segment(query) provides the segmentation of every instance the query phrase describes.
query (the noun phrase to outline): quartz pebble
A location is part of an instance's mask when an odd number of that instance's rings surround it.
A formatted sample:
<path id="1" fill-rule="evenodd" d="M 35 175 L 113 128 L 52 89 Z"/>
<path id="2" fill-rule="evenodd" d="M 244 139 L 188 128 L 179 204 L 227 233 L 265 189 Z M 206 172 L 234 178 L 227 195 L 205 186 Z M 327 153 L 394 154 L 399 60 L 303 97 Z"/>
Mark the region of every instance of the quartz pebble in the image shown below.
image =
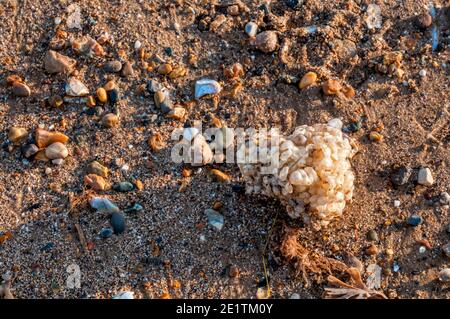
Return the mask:
<path id="1" fill-rule="evenodd" d="M 69 79 L 69 80 L 65 87 L 65 89 L 66 95 L 70 96 L 77 97 L 85 96 L 89 94 L 89 91 L 87 87 L 79 80 L 73 77 Z"/>
<path id="2" fill-rule="evenodd" d="M 223 227 L 224 223 L 224 219 L 223 215 L 212 209 L 206 209 L 205 212 L 206 216 L 207 214 L 208 223 L 216 229 L 220 231 Z"/>
<path id="3" fill-rule="evenodd" d="M 55 142 L 47 147 L 45 150 L 45 154 L 47 158 L 52 159 L 63 159 L 67 157 L 68 155 L 68 150 L 64 144 L 60 142 Z"/>
<path id="4" fill-rule="evenodd" d="M 120 211 L 118 207 L 108 199 L 106 198 L 98 197 L 94 197 L 89 200 L 90 206 L 100 212 L 104 212 L 109 213 L 118 212 Z"/>
<path id="5" fill-rule="evenodd" d="M 126 228 L 125 219 L 123 215 L 119 212 L 113 212 L 111 215 L 110 222 L 114 232 L 114 234 L 120 234 L 124 232 Z"/>
<path id="6" fill-rule="evenodd" d="M 299 88 L 302 89 L 312 85 L 316 82 L 317 78 L 317 74 L 313 72 L 307 72 L 302 78 L 299 83 Z"/>
<path id="7" fill-rule="evenodd" d="M 28 132 L 25 128 L 17 127 L 11 127 L 8 133 L 8 138 L 13 144 L 17 144 L 23 141 L 27 138 L 28 134 Z"/>
<path id="8" fill-rule="evenodd" d="M 335 118 L 328 121 L 327 125 L 331 127 L 336 128 L 336 129 L 341 130 L 343 126 L 343 124 L 342 120 L 338 118 Z"/>
<path id="9" fill-rule="evenodd" d="M 18 82 L 14 82 L 12 90 L 13 90 L 13 95 L 17 97 L 27 97 L 31 95 L 31 91 L 29 87 L 26 84 Z"/>
<path id="10" fill-rule="evenodd" d="M 206 95 L 213 94 L 217 94 L 221 92 L 222 88 L 220 84 L 217 81 L 209 79 L 201 79 L 196 82 L 195 87 L 195 99 L 199 99 L 204 96 Z"/>
<path id="11" fill-rule="evenodd" d="M 257 33 L 258 29 L 258 25 L 254 22 L 250 21 L 252 22 L 248 22 L 245 26 L 245 30 L 246 34 L 250 37 L 255 37 Z"/>
<path id="12" fill-rule="evenodd" d="M 137 50 L 138 50 L 142 47 L 142 43 L 138 40 L 136 40 L 134 44 L 134 49 Z"/>
<path id="13" fill-rule="evenodd" d="M 44 67 L 47 73 L 67 73 L 69 74 L 73 72 L 76 62 L 77 61 L 73 59 L 58 53 L 56 51 L 48 50 L 44 59 Z"/>
<path id="14" fill-rule="evenodd" d="M 276 50 L 278 46 L 278 38 L 276 32 L 272 31 L 265 31 L 258 34 L 255 39 L 255 47 L 263 52 L 268 53 L 272 52 Z"/>
<path id="15" fill-rule="evenodd" d="M 112 299 L 134 299 L 134 293 L 130 291 L 123 291 L 119 293 L 112 297 Z"/>
<path id="16" fill-rule="evenodd" d="M 421 167 L 418 173 L 418 184 L 424 185 L 425 186 L 429 186 L 433 185 L 434 181 L 431 171 L 429 168 Z"/>

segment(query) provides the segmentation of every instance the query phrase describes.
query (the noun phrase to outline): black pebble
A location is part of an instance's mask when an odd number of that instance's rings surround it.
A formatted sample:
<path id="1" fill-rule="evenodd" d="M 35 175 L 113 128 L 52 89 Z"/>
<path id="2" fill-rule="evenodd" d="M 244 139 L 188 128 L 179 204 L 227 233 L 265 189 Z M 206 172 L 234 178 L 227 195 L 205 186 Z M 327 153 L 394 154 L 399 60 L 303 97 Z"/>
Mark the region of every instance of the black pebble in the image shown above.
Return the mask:
<path id="1" fill-rule="evenodd" d="M 108 96 L 108 99 L 111 105 L 112 105 L 116 104 L 119 100 L 119 96 L 120 94 L 118 89 L 116 88 L 113 89 L 107 92 Z"/>
<path id="2" fill-rule="evenodd" d="M 121 213 L 113 212 L 111 216 L 110 222 L 114 232 L 114 234 L 120 234 L 124 232 L 126 227 L 125 223 L 125 219 L 123 215 Z"/>

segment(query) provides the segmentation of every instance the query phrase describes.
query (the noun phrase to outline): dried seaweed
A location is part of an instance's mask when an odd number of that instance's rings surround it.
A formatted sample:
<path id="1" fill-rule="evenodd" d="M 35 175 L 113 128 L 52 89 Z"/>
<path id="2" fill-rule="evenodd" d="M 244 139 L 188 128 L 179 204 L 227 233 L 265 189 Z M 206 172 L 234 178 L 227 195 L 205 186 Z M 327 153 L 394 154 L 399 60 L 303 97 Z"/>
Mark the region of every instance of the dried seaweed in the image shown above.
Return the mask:
<path id="1" fill-rule="evenodd" d="M 309 285 L 309 281 L 307 275 L 309 273 L 313 273 L 319 276 L 319 281 L 323 273 L 331 274 L 335 271 L 340 273 L 344 272 L 347 268 L 345 264 L 335 259 L 324 256 L 316 252 L 312 252 L 301 245 L 298 241 L 298 230 L 293 228 L 285 227 L 280 249 L 282 255 L 290 261 L 293 262 L 297 271 L 297 275 L 301 275 L 306 284 Z"/>
<path id="2" fill-rule="evenodd" d="M 329 284 L 337 286 L 338 288 L 325 287 L 324 299 L 388 299 L 382 292 L 371 290 L 364 284 L 362 280 L 360 271 L 356 268 L 351 267 L 346 271 L 350 276 L 350 284 L 345 283 L 332 275 L 328 276 L 328 280 Z"/>

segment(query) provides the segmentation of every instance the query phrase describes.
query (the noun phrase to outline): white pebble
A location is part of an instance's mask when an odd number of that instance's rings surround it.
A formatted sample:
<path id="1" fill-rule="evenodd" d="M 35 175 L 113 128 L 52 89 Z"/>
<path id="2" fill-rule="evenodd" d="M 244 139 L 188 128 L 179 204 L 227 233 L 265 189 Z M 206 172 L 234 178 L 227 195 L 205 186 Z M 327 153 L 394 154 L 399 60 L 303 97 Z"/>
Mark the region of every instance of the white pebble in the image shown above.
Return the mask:
<path id="1" fill-rule="evenodd" d="M 221 92 L 222 88 L 220 84 L 217 81 L 209 79 L 201 79 L 196 82 L 195 87 L 195 99 L 199 99 L 203 96 L 211 94 L 217 94 Z"/>
<path id="2" fill-rule="evenodd" d="M 401 200 L 394 200 L 394 207 L 400 207 L 401 202 L 399 201 Z"/>
<path id="3" fill-rule="evenodd" d="M 255 37 L 257 33 L 258 27 L 258 25 L 254 22 L 248 22 L 245 27 L 245 31 L 249 37 Z"/>
<path id="4" fill-rule="evenodd" d="M 46 167 L 48 168 L 45 168 L 45 173 L 46 175 L 50 175 L 52 173 L 52 169 L 50 167 Z"/>
<path id="5" fill-rule="evenodd" d="M 141 48 L 142 44 L 139 40 L 137 40 L 134 45 L 134 49 L 137 50 Z"/>
<path id="6" fill-rule="evenodd" d="M 341 119 L 337 118 L 334 118 L 330 120 L 327 124 L 328 126 L 333 127 L 337 129 L 341 130 L 343 126 L 343 123 Z"/>
<path id="7" fill-rule="evenodd" d="M 61 17 L 56 17 L 54 20 L 55 25 L 58 26 L 62 21 Z"/>
<path id="8" fill-rule="evenodd" d="M 426 77 L 427 73 L 428 72 L 424 69 L 423 69 L 419 71 L 419 76 L 422 77 Z"/>
<path id="9" fill-rule="evenodd" d="M 426 186 L 431 186 L 434 182 L 434 180 L 430 169 L 429 168 L 421 167 L 418 174 L 418 184 L 420 184 Z"/>

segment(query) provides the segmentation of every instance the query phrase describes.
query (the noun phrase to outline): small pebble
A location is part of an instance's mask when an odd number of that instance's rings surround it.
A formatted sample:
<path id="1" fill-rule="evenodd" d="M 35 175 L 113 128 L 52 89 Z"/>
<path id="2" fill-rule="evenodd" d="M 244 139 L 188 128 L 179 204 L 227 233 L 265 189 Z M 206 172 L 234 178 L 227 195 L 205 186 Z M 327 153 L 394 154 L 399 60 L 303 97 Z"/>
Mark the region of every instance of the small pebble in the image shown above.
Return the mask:
<path id="1" fill-rule="evenodd" d="M 444 254 L 447 258 L 450 258 L 450 244 L 445 245 L 442 249 Z"/>
<path id="2" fill-rule="evenodd" d="M 8 133 L 8 138 L 13 144 L 17 144 L 25 140 L 28 136 L 28 132 L 25 128 L 17 127 L 11 127 Z"/>
<path id="3" fill-rule="evenodd" d="M 423 220 L 422 217 L 416 214 L 412 214 L 407 220 L 407 224 L 411 226 L 415 227 L 421 224 Z"/>
<path id="4" fill-rule="evenodd" d="M 224 223 L 224 219 L 223 215 L 212 209 L 206 209 L 205 212 L 207 216 L 209 225 L 213 226 L 215 228 L 219 231 L 223 228 Z"/>
<path id="5" fill-rule="evenodd" d="M 290 299 L 300 299 L 300 295 L 297 293 L 293 293 L 290 297 Z"/>
<path id="6" fill-rule="evenodd" d="M 14 96 L 19 97 L 27 97 L 31 95 L 31 91 L 29 87 L 26 84 L 18 82 L 14 82 L 12 90 Z"/>
<path id="7" fill-rule="evenodd" d="M 134 185 L 132 183 L 128 182 L 121 182 L 113 185 L 113 190 L 120 192 L 128 192 L 134 189 Z"/>
<path id="8" fill-rule="evenodd" d="M 126 228 L 125 219 L 123 215 L 121 213 L 117 212 L 113 212 L 111 216 L 110 222 L 114 232 L 114 234 L 120 234 L 124 232 Z"/>
<path id="9" fill-rule="evenodd" d="M 68 150 L 64 144 L 59 142 L 57 142 L 48 146 L 45 150 L 45 154 L 47 158 L 52 159 L 63 159 L 67 157 L 68 155 Z"/>
<path id="10" fill-rule="evenodd" d="M 61 158 L 57 158 L 59 159 L 54 159 L 50 162 L 52 162 L 52 164 L 57 165 L 58 165 L 58 166 L 63 164 L 64 162 L 65 161 Z"/>
<path id="11" fill-rule="evenodd" d="M 276 32 L 272 31 L 265 31 L 260 33 L 256 36 L 255 43 L 256 48 L 257 48 L 263 52 L 268 53 L 272 52 L 276 50 L 278 46 L 278 38 Z"/>
<path id="12" fill-rule="evenodd" d="M 423 69 L 419 71 L 419 76 L 422 77 L 426 77 L 427 73 L 428 72 L 424 69 Z"/>
<path id="13" fill-rule="evenodd" d="M 421 167 L 418 173 L 418 184 L 420 184 L 425 186 L 429 186 L 433 185 L 434 181 L 432 174 L 430 169 L 425 167 Z"/>
<path id="14" fill-rule="evenodd" d="M 333 79 L 329 79 L 322 84 L 322 89 L 325 95 L 333 95 L 338 93 L 341 89 L 342 88 L 340 83 L 336 80 Z"/>
<path id="15" fill-rule="evenodd" d="M 368 247 L 365 252 L 368 255 L 376 255 L 378 253 L 378 249 L 376 245 L 372 245 Z"/>
<path id="16" fill-rule="evenodd" d="M 119 122 L 119 120 L 118 116 L 112 113 L 105 114 L 101 121 L 102 126 L 106 128 L 112 128 L 117 126 Z"/>
<path id="17" fill-rule="evenodd" d="M 134 44 L 134 48 L 135 50 L 139 50 L 141 48 L 142 44 L 139 40 L 136 40 Z"/>
<path id="18" fill-rule="evenodd" d="M 103 191 L 107 189 L 108 189 L 108 185 L 104 178 L 98 175 L 93 174 L 89 174 L 84 177 L 84 182 L 87 186 L 96 191 Z"/>
<path id="19" fill-rule="evenodd" d="M 221 85 L 216 81 L 209 79 L 201 79 L 196 82 L 195 87 L 195 99 L 199 99 L 205 95 L 216 94 L 220 93 L 222 89 Z"/>
<path id="20" fill-rule="evenodd" d="M 379 238 L 377 232 L 373 230 L 370 230 L 366 235 L 367 240 L 377 242 L 379 241 Z"/>
<path id="21" fill-rule="evenodd" d="M 95 174 L 105 178 L 108 176 L 108 168 L 102 165 L 98 162 L 97 161 L 93 161 L 87 166 L 86 171 L 89 174 Z"/>
<path id="22" fill-rule="evenodd" d="M 343 122 L 339 118 L 335 118 L 333 119 L 329 121 L 328 121 L 327 125 L 331 127 L 333 127 L 339 130 L 341 130 L 343 126 Z"/>
<path id="23" fill-rule="evenodd" d="M 428 13 L 425 13 L 418 15 L 416 19 L 416 26 L 423 30 L 429 28 L 432 24 L 433 20 L 431 15 Z"/>
<path id="24" fill-rule="evenodd" d="M 422 254 L 426 252 L 426 247 L 424 246 L 420 246 L 419 249 L 419 253 Z"/>
<path id="25" fill-rule="evenodd" d="M 312 85 L 316 82 L 317 78 L 317 74 L 314 72 L 307 72 L 302 78 L 299 83 L 299 88 L 302 89 L 308 87 Z"/>
<path id="26" fill-rule="evenodd" d="M 103 228 L 100 232 L 100 237 L 105 239 L 111 237 L 113 233 L 113 230 L 109 228 Z"/>
<path id="27" fill-rule="evenodd" d="M 24 146 L 23 146 L 21 150 L 22 151 L 22 155 L 26 158 L 30 158 L 34 155 L 39 151 L 39 148 L 34 144 L 28 144 Z"/>
<path id="28" fill-rule="evenodd" d="M 50 167 L 46 167 L 45 169 L 45 173 L 46 175 L 50 175 L 52 173 L 52 169 Z"/>
<path id="29" fill-rule="evenodd" d="M 65 73 L 69 74 L 72 73 L 76 64 L 76 60 L 73 59 L 58 53 L 52 50 L 48 50 L 44 59 L 44 67 L 47 73 Z"/>
<path id="30" fill-rule="evenodd" d="M 134 293 L 130 291 L 123 291 L 112 297 L 112 299 L 135 299 L 134 297 Z"/>
<path id="31" fill-rule="evenodd" d="M 391 175 L 391 182 L 396 186 L 400 186 L 405 185 L 408 181 L 412 173 L 412 169 L 406 166 L 403 165 L 395 169 Z"/>
<path id="32" fill-rule="evenodd" d="M 450 283 L 450 268 L 445 268 L 439 272 L 439 280 L 445 283 Z"/>
<path id="33" fill-rule="evenodd" d="M 118 89 L 116 88 L 114 88 L 110 90 L 107 89 L 108 97 L 108 99 L 111 105 L 112 105 L 116 104 L 119 100 L 120 96 L 120 93 Z"/>
<path id="34" fill-rule="evenodd" d="M 97 197 L 92 197 L 89 202 L 92 208 L 93 208 L 100 212 L 105 212 L 109 213 L 118 212 L 120 211 L 118 207 L 108 199 L 107 198 Z"/>
<path id="35" fill-rule="evenodd" d="M 398 207 L 396 208 L 400 207 L 401 203 L 399 200 L 394 200 L 394 207 Z"/>
<path id="36" fill-rule="evenodd" d="M 66 82 L 65 89 L 66 95 L 73 97 L 80 97 L 85 96 L 89 94 L 89 91 L 87 87 L 79 80 L 74 77 L 71 77 L 67 83 Z"/>
<path id="37" fill-rule="evenodd" d="M 147 82 L 146 88 L 149 93 L 155 93 L 162 90 L 163 88 L 161 84 L 157 81 L 153 79 Z"/>
<path id="38" fill-rule="evenodd" d="M 255 37 L 257 33 L 258 29 L 258 25 L 254 22 L 250 21 L 252 22 L 248 22 L 245 26 L 245 31 L 249 37 Z"/>
<path id="39" fill-rule="evenodd" d="M 167 63 L 160 65 L 157 70 L 158 73 L 162 75 L 168 75 L 171 71 L 172 73 L 172 68 L 171 64 Z"/>
<path id="40" fill-rule="evenodd" d="M 123 66 L 121 71 L 121 75 L 124 77 L 132 77 L 134 74 L 133 66 L 131 62 L 127 61 L 128 62 L 125 62 Z"/>
<path id="41" fill-rule="evenodd" d="M 116 60 L 112 61 L 110 61 L 105 64 L 103 68 L 106 71 L 104 72 L 112 73 L 116 73 L 120 72 L 122 68 L 122 64 L 120 61 Z"/>
<path id="42" fill-rule="evenodd" d="M 124 209 L 124 212 L 127 213 L 136 213 L 143 210 L 144 209 L 143 206 L 137 203 L 135 203 L 135 204 L 131 206 Z"/>

